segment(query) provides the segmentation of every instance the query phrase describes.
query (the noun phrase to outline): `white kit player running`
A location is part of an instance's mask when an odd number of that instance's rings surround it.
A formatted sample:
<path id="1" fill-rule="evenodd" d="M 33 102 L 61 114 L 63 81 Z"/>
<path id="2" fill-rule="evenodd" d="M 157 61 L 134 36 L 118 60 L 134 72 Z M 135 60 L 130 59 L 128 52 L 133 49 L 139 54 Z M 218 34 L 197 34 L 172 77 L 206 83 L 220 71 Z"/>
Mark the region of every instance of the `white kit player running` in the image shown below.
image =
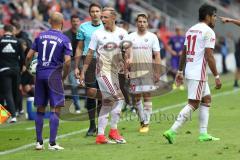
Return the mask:
<path id="1" fill-rule="evenodd" d="M 180 112 L 175 122 L 170 129 L 164 132 L 163 136 L 167 139 L 169 143 L 173 143 L 177 132 L 182 125 L 190 118 L 192 112 L 196 110 L 199 106 L 199 112 L 200 132 L 199 141 L 206 141 L 219 140 L 219 138 L 216 138 L 208 134 L 207 131 L 209 115 L 209 108 L 211 104 L 211 98 L 209 86 L 207 80 L 207 73 L 206 68 L 208 63 L 210 69 L 212 73 L 215 77 L 215 81 L 216 89 L 221 89 L 221 82 L 217 71 L 216 66 L 215 60 L 213 56 L 213 50 L 215 46 L 215 34 L 212 28 L 214 28 L 216 19 L 216 13 L 217 9 L 215 7 L 205 4 L 200 7 L 199 12 L 199 20 L 200 22 L 193 26 L 187 31 L 185 41 L 185 48 L 182 55 L 180 60 L 180 64 L 178 72 L 176 76 L 176 81 L 177 87 L 183 83 L 183 70 L 186 62 L 185 72 L 185 76 L 187 84 L 188 92 L 188 103 Z"/>
<path id="2" fill-rule="evenodd" d="M 84 75 L 93 56 L 94 51 L 97 50 L 97 64 L 96 69 L 97 79 L 102 95 L 102 106 L 98 120 L 98 134 L 96 138 L 96 143 L 98 144 L 113 143 L 111 142 L 120 143 L 126 143 L 125 139 L 120 135 L 117 128 L 117 124 L 120 118 L 121 109 L 124 103 L 124 98 L 119 85 L 118 74 L 119 66 L 119 62 L 123 60 L 120 48 L 121 43 L 129 34 L 123 29 L 115 26 L 116 14 L 115 10 L 112 8 L 104 8 L 102 14 L 101 18 L 104 28 L 98 30 L 93 33 L 89 46 L 89 50 L 80 77 L 80 82 L 83 83 L 84 81 Z M 113 141 L 108 140 L 105 136 L 104 132 L 108 122 L 109 112 L 111 115 L 111 128 L 109 134 L 109 138 L 113 140 Z"/>
<path id="3" fill-rule="evenodd" d="M 137 27 L 137 31 L 130 34 L 129 38 L 132 43 L 132 62 L 130 76 L 130 90 L 132 94 L 134 94 L 137 109 L 141 124 L 139 132 L 144 133 L 149 132 L 149 127 L 150 119 L 152 111 L 151 92 L 158 88 L 154 84 L 159 81 L 160 75 L 159 70 L 160 72 L 160 60 L 161 62 L 160 53 L 160 48 L 158 39 L 156 35 L 152 33 L 147 30 L 148 26 L 148 19 L 147 15 L 141 13 L 137 15 L 136 21 Z M 144 104 L 142 104 L 141 96 L 143 98 Z M 153 68 L 153 62 L 156 65 Z"/>

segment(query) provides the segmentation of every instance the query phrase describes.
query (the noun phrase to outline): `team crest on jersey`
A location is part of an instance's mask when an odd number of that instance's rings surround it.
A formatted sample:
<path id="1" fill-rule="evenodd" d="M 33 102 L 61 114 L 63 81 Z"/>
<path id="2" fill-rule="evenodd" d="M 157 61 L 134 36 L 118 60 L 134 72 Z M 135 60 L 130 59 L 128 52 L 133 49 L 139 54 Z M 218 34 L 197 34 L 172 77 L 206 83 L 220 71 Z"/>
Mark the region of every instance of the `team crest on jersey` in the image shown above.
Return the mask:
<path id="1" fill-rule="evenodd" d="M 123 40 L 123 35 L 119 35 L 119 39 L 122 40 Z"/>
<path id="2" fill-rule="evenodd" d="M 212 38 L 211 37 L 210 42 L 215 42 L 215 40 L 216 39 Z"/>
<path id="3" fill-rule="evenodd" d="M 148 42 L 148 39 L 144 39 L 145 42 Z"/>

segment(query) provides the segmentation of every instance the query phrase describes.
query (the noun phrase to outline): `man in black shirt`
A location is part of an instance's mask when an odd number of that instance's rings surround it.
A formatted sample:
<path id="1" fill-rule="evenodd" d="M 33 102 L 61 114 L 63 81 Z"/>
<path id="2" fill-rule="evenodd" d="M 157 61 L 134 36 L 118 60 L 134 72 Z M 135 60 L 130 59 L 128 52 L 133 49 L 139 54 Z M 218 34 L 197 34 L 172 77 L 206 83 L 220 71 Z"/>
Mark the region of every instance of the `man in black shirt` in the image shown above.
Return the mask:
<path id="1" fill-rule="evenodd" d="M 24 65 L 24 57 L 22 48 L 21 44 L 19 40 L 13 36 L 13 31 L 14 29 L 12 25 L 5 25 L 4 28 L 4 36 L 0 38 L 0 77 L 1 81 L 0 86 L 0 95 L 1 99 L 5 99 L 8 111 L 12 114 L 11 115 L 12 119 L 9 121 L 13 123 L 17 121 L 16 118 L 16 105 L 18 101 L 19 93 L 18 91 L 19 83 L 20 68 Z"/>

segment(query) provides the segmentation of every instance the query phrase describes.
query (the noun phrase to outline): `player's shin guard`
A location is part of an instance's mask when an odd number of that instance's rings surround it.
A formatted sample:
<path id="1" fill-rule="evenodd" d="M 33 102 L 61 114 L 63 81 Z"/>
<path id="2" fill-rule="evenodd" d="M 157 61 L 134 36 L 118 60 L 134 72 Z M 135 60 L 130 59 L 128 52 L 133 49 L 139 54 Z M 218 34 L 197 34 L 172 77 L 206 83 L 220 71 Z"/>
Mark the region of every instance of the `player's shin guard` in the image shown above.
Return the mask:
<path id="1" fill-rule="evenodd" d="M 144 117 L 145 121 L 144 119 L 144 124 L 149 124 L 150 122 L 150 120 L 152 112 L 152 102 L 144 102 L 144 115 L 145 119 Z"/>
<path id="2" fill-rule="evenodd" d="M 40 142 L 42 145 L 43 142 L 42 133 L 43 127 L 43 122 L 44 124 L 43 120 L 44 116 L 45 113 L 41 112 L 37 112 L 36 116 L 35 121 L 36 132 L 37 142 Z"/>
<path id="3" fill-rule="evenodd" d="M 209 107 L 201 103 L 199 107 L 199 116 L 200 130 L 200 134 L 204 134 L 207 133 L 208 122 L 209 118 Z"/>
<path id="4" fill-rule="evenodd" d="M 52 113 L 51 111 L 49 120 L 50 126 L 49 124 L 50 128 L 50 135 L 49 142 L 51 145 L 55 145 L 55 142 L 57 134 L 59 123 L 59 113 L 53 112 Z"/>
<path id="5" fill-rule="evenodd" d="M 115 102 L 114 105 L 114 106 L 111 112 L 111 129 L 117 129 L 117 123 L 119 122 L 121 110 L 124 103 L 124 100 L 119 100 Z"/>
<path id="6" fill-rule="evenodd" d="M 188 120 L 189 120 L 189 119 L 191 115 L 192 111 L 194 111 L 192 106 L 188 104 L 180 111 L 180 112 L 175 122 L 174 123 L 171 128 L 172 131 L 177 132 L 178 129 Z"/>
<path id="7" fill-rule="evenodd" d="M 140 121 L 140 122 L 144 122 L 144 116 L 143 105 L 141 100 L 140 99 L 137 103 L 136 101 L 136 106 L 138 114 Z"/>
<path id="8" fill-rule="evenodd" d="M 108 122 L 108 119 L 109 113 L 111 110 L 112 109 L 111 106 L 108 106 L 102 105 L 99 115 L 98 120 L 98 135 L 104 135 L 104 132 Z"/>

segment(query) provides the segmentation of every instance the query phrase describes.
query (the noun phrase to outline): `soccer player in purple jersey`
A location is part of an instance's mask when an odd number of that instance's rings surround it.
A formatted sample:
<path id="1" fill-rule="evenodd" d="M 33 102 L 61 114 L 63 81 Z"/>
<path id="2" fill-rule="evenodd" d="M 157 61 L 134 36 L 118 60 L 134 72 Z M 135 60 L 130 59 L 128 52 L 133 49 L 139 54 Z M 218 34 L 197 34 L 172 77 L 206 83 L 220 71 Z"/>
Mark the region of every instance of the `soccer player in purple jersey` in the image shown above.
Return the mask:
<path id="1" fill-rule="evenodd" d="M 184 48 L 184 44 L 185 38 L 182 34 L 182 29 L 180 27 L 176 27 L 175 31 L 176 33 L 175 35 L 170 38 L 169 42 L 169 46 L 167 47 L 169 52 L 170 52 L 171 56 L 171 68 L 173 79 L 175 79 L 176 74 L 179 67 L 179 65 L 180 57 Z M 182 90 L 184 89 L 183 85 L 182 85 L 179 87 L 181 91 Z M 173 84 L 173 89 L 175 89 L 177 88 L 175 84 Z"/>
<path id="2" fill-rule="evenodd" d="M 37 138 L 36 149 L 40 150 L 44 149 L 42 136 L 43 122 L 44 113 L 49 100 L 50 100 L 50 104 L 51 110 L 49 121 L 50 131 L 50 135 L 48 149 L 53 150 L 60 150 L 64 149 L 64 148 L 56 144 L 56 140 L 57 132 L 59 124 L 59 120 L 60 108 L 64 106 L 64 98 L 63 81 L 67 76 L 69 72 L 70 68 L 70 63 L 72 51 L 71 43 L 68 37 L 61 32 L 63 24 L 63 15 L 58 12 L 54 12 L 50 17 L 49 22 L 51 25 L 51 29 L 45 32 L 40 33 L 40 34 L 35 40 L 26 58 L 26 64 L 29 64 L 35 52 L 38 52 L 38 63 L 36 71 L 35 97 L 34 103 L 37 108 L 37 114 L 35 119 L 36 133 Z M 63 75 L 61 74 L 63 70 Z"/>

